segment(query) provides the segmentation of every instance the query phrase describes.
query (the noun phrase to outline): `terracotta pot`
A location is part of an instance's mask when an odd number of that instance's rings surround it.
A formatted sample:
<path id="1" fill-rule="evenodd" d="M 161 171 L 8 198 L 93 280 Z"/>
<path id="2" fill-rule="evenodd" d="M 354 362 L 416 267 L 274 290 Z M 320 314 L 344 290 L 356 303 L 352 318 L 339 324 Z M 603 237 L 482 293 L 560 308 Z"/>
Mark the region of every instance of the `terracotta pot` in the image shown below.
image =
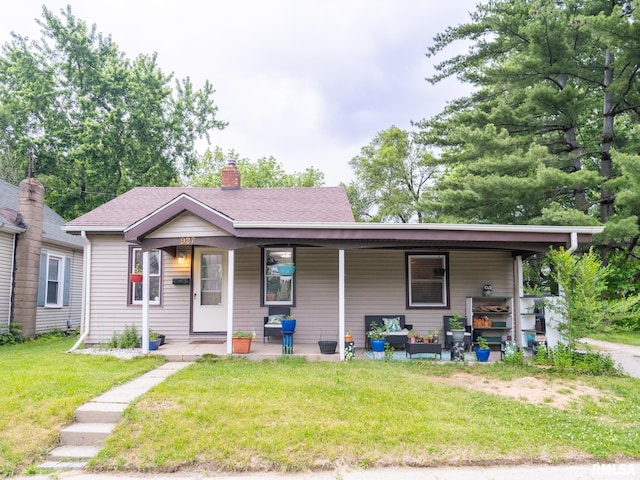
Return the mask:
<path id="1" fill-rule="evenodd" d="M 353 341 L 353 337 L 352 334 L 345 334 L 345 342 L 349 343 Z"/>
<path id="2" fill-rule="evenodd" d="M 248 354 L 250 350 L 251 342 L 252 339 L 249 337 L 233 337 L 232 339 L 233 353 L 242 354 Z"/>

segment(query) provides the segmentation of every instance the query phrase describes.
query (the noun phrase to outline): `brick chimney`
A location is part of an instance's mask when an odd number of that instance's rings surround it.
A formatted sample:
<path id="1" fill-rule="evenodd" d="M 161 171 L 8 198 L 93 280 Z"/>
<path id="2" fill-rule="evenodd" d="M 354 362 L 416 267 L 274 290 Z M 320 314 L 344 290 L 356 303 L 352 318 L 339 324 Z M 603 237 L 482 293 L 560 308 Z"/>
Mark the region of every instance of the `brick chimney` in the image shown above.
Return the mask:
<path id="1" fill-rule="evenodd" d="M 222 170 L 221 179 L 221 190 L 235 190 L 240 189 L 241 183 L 240 172 L 237 167 L 235 159 L 228 159 L 228 165 Z"/>
<path id="2" fill-rule="evenodd" d="M 19 183 L 18 200 L 18 214 L 22 216 L 27 230 L 20 234 L 16 248 L 16 259 L 14 306 L 14 322 L 21 325 L 22 335 L 30 337 L 35 336 L 40 255 L 42 243 L 44 204 L 44 187 L 36 178 L 28 178 Z"/>

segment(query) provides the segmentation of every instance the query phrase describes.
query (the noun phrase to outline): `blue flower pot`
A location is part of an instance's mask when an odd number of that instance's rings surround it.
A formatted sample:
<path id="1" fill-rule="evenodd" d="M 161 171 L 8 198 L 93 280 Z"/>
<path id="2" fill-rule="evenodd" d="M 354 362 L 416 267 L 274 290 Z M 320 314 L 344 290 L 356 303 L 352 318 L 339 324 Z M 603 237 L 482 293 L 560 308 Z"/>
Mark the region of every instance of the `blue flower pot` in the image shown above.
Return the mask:
<path id="1" fill-rule="evenodd" d="M 488 362 L 491 350 L 489 349 L 481 349 L 478 348 L 474 349 L 476 356 L 478 362 Z"/>
<path id="2" fill-rule="evenodd" d="M 296 320 L 294 319 L 284 319 L 281 321 L 282 331 L 284 333 L 293 333 L 295 332 L 296 324 Z"/>
<path id="3" fill-rule="evenodd" d="M 373 352 L 384 352 L 385 342 L 386 344 L 386 339 L 372 339 L 371 342 Z"/>
<path id="4" fill-rule="evenodd" d="M 152 340 L 149 341 L 149 349 L 150 351 L 157 350 L 160 344 L 160 339 L 154 341 Z"/>

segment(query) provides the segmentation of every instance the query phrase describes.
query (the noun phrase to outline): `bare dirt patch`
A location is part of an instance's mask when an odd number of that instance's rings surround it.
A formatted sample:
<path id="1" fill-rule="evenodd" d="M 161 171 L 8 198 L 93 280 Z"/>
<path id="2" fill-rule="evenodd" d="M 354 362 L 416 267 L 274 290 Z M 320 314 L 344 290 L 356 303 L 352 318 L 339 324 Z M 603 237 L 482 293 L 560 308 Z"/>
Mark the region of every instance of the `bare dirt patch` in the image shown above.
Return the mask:
<path id="1" fill-rule="evenodd" d="M 565 380 L 559 380 L 555 382 L 546 381 L 533 377 L 524 377 L 508 381 L 474 375 L 460 371 L 448 377 L 431 378 L 432 380 L 485 393 L 489 393 L 522 400 L 535 404 L 545 405 L 563 409 L 567 408 L 572 402 L 578 401 L 583 397 L 588 397 L 592 400 L 598 402 L 606 397 L 611 398 L 606 393 L 578 382 Z"/>

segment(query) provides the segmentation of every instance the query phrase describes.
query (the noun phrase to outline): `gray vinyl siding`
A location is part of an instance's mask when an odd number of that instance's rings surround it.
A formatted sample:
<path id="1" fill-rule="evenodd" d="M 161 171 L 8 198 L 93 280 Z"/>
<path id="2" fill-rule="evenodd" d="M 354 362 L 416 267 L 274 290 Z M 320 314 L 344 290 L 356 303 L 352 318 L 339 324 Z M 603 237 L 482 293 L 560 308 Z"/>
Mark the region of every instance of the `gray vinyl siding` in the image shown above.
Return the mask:
<path id="1" fill-rule="evenodd" d="M 43 244 L 42 249 L 42 253 L 47 253 L 61 257 L 70 260 L 69 268 L 71 268 L 69 304 L 60 308 L 42 307 L 37 307 L 36 320 L 36 334 L 59 330 L 66 330 L 70 328 L 80 328 L 82 293 L 82 276 L 83 256 L 82 252 L 76 251 L 53 245 L 47 244 Z"/>
<path id="2" fill-rule="evenodd" d="M 482 285 L 492 283 L 494 296 L 514 296 L 513 260 L 508 252 L 454 251 L 449 253 L 450 308 L 418 309 L 406 307 L 405 251 L 364 249 L 345 251 L 346 297 L 346 328 L 352 331 L 357 346 L 365 345 L 364 316 L 368 314 L 404 314 L 407 320 L 422 334 L 437 329 L 442 331 L 443 315 L 465 311 L 465 297 L 481 295 Z M 295 306 L 290 310 L 297 321 L 297 325 L 294 341 L 300 343 L 314 343 L 321 339 L 338 339 L 338 251 L 334 249 L 305 247 L 296 247 Z M 91 238 L 93 253 L 91 289 L 91 331 L 86 344 L 107 342 L 115 332 L 121 332 L 128 325 L 136 325 L 139 331 L 142 319 L 141 307 L 127 305 L 128 266 L 128 247 L 120 236 L 97 236 Z M 190 265 L 181 265 L 168 254 L 162 253 L 163 281 L 162 304 L 149 308 L 149 322 L 152 329 L 165 334 L 168 341 L 189 341 L 191 286 L 173 286 L 173 277 L 191 277 Z M 260 277 L 262 273 L 260 251 L 256 246 L 235 250 L 235 273 L 233 316 L 235 329 L 255 330 L 258 341 L 262 341 L 263 319 L 269 308 L 261 305 Z"/>
<path id="3" fill-rule="evenodd" d="M 91 272 L 90 311 L 91 325 L 86 344 L 107 343 L 114 333 L 120 333 L 128 326 L 135 326 L 140 336 L 142 332 L 142 306 L 128 304 L 129 268 L 129 245 L 124 242 L 122 236 L 91 236 L 93 262 Z M 149 306 L 149 325 L 152 330 L 165 334 L 168 341 L 186 341 L 189 337 L 190 302 L 191 295 L 190 285 L 172 285 L 173 277 L 190 277 L 190 263 L 180 264 L 172 256 L 162 252 L 162 287 L 161 306 Z"/>
<path id="4" fill-rule="evenodd" d="M 407 324 L 412 324 L 417 331 L 424 334 L 437 329 L 442 337 L 443 316 L 454 312 L 465 313 L 465 297 L 481 295 L 483 284 L 492 283 L 494 296 L 513 296 L 514 288 L 513 261 L 509 252 L 466 251 L 454 251 L 449 253 L 449 268 L 450 308 L 406 308 L 406 297 L 405 251 L 364 250 L 346 251 L 346 275 L 348 280 L 346 290 L 346 328 L 352 331 L 356 345 L 364 345 L 365 338 L 364 325 L 364 314 L 405 314 Z"/>
<path id="5" fill-rule="evenodd" d="M 0 232 L 0 272 L 4 272 L 0 277 L 0 332 L 9 325 L 9 319 L 11 303 L 11 282 L 13 278 L 12 270 L 13 266 L 13 261 L 14 235 L 2 232 Z"/>

